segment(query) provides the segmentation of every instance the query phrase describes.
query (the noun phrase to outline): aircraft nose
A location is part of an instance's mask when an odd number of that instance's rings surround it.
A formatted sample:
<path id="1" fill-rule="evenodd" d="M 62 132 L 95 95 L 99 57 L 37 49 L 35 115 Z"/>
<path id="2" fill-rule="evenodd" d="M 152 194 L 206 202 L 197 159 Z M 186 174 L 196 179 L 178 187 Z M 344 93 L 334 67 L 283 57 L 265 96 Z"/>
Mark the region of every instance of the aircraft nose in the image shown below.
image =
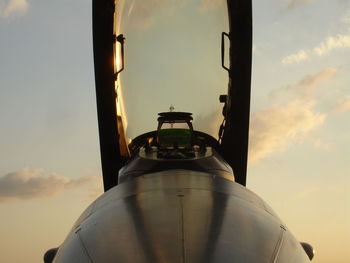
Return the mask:
<path id="1" fill-rule="evenodd" d="M 60 248 L 53 263 L 77 262 L 130 263 L 177 263 L 181 262 L 202 263 L 223 263 L 242 262 L 253 263 L 287 262 L 293 255 L 293 262 L 310 262 L 300 245 L 272 212 L 268 212 L 260 199 L 244 188 L 236 184 L 223 179 L 218 180 L 223 183 L 213 187 L 213 178 L 197 172 L 188 172 L 188 174 L 171 176 L 163 174 L 149 175 L 145 178 L 140 177 L 128 183 L 124 183 L 108 192 L 94 204 L 94 212 L 77 225 Z M 196 183 L 196 188 L 192 187 L 170 187 L 177 184 L 182 186 L 181 181 L 192 184 L 193 179 Z"/>

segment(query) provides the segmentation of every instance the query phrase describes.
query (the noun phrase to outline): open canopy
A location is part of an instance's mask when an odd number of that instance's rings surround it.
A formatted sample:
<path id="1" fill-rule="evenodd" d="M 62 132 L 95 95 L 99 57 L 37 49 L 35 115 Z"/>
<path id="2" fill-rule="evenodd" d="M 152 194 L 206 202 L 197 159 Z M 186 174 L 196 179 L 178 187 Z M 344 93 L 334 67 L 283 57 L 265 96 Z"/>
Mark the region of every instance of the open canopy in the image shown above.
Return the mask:
<path id="1" fill-rule="evenodd" d="M 139 135 L 154 130 L 155 117 L 159 110 L 168 108 L 172 104 L 179 110 L 189 110 L 193 112 L 195 129 L 213 135 L 222 144 L 219 148 L 221 154 L 232 167 L 238 182 L 245 185 L 246 179 L 249 115 L 252 33 L 251 8 L 251 0 L 221 0 L 215 1 L 195 0 L 181 1 L 169 0 L 160 2 L 152 0 L 137 1 L 133 0 L 120 0 L 111 5 L 111 1 L 103 0 L 93 0 L 93 26 L 96 87 L 102 162 L 105 190 L 116 184 L 116 173 L 129 157 L 128 145 L 130 141 Z M 222 93 L 228 96 L 221 96 L 220 103 L 218 98 Z M 222 125 L 221 132 L 218 136 L 220 123 Z"/>

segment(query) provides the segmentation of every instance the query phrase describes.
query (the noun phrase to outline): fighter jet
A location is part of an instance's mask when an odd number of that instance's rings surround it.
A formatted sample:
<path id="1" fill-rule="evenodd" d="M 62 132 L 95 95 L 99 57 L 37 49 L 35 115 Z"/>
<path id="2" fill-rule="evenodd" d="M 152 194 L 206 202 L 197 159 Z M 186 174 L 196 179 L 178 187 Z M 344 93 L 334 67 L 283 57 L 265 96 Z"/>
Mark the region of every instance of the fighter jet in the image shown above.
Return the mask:
<path id="1" fill-rule="evenodd" d="M 218 103 L 222 103 L 223 122 L 218 129 L 218 139 L 195 129 L 192 113 L 175 111 L 173 106 L 168 112 L 160 112 L 154 119 L 154 130 L 137 136 L 129 143 L 126 138 L 121 114 L 118 105 L 118 91 L 114 85 L 124 68 L 124 40 L 128 38 L 116 30 L 117 19 L 121 19 L 116 12 L 117 0 L 93 0 L 93 37 L 97 106 L 103 178 L 105 192 L 87 208 L 75 223 L 64 242 L 58 248 L 50 249 L 44 256 L 44 262 L 65 263 L 78 262 L 101 263 L 177 263 L 286 262 L 309 262 L 314 256 L 313 248 L 308 244 L 297 241 L 288 228 L 262 199 L 246 188 L 246 179 L 250 104 L 252 47 L 252 0 L 226 0 L 229 23 L 229 33 L 222 32 L 222 65 L 228 73 L 229 79 L 227 94 L 218 95 Z M 115 63 L 116 45 L 120 46 L 120 69 Z M 225 54 L 224 42 L 228 40 L 230 44 L 229 54 Z M 229 57 L 230 65 L 225 67 L 224 57 Z"/>

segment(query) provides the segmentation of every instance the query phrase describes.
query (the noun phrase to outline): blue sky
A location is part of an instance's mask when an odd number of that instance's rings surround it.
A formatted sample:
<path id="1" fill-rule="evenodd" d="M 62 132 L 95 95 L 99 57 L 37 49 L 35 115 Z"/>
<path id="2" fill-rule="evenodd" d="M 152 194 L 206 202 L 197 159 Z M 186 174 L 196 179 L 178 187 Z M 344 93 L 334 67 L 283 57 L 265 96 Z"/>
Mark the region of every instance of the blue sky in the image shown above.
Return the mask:
<path id="1" fill-rule="evenodd" d="M 69 1 L 17 0 L 0 0 L 0 7 L 0 125 L 1 129 L 0 146 L 0 232 L 1 262 L 39 262 L 46 249 L 59 245 L 74 222 L 83 210 L 101 191 L 100 166 L 94 86 L 91 25 L 91 2 L 86 0 Z M 256 0 L 252 2 L 254 7 L 254 39 L 250 157 L 248 187 L 257 193 L 272 206 L 299 240 L 310 242 L 317 252 L 314 262 L 350 262 L 350 255 L 346 245 L 350 243 L 350 178 L 349 121 L 350 99 L 350 2 L 346 0 L 333 1 L 323 0 L 260 1 Z M 24 253 L 13 253 L 19 249 Z"/>

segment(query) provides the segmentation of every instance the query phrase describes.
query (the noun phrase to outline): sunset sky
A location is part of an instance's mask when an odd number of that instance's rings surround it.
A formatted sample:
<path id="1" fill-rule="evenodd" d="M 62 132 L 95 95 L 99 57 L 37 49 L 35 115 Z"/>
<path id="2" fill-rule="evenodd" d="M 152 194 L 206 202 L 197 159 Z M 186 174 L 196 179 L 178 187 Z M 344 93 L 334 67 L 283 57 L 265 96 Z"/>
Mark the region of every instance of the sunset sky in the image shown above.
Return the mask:
<path id="1" fill-rule="evenodd" d="M 22 0 L 0 0 L 0 131 L 0 262 L 9 263 L 26 262 L 31 263 L 40 262 L 45 251 L 60 244 L 77 218 L 88 205 L 102 193 L 102 185 L 95 98 L 92 50 L 91 17 L 91 1 L 83 0 L 68 1 Z M 248 179 L 247 186 L 270 204 L 296 237 L 313 245 L 316 251 L 315 263 L 337 262 L 350 262 L 350 165 L 350 0 L 253 0 L 254 36 L 252 90 L 252 103 Z M 218 100 L 214 95 L 204 93 L 185 103 L 198 110 L 197 119 L 210 119 L 211 99 Z M 145 109 L 150 112 L 166 111 L 172 101 L 163 101 Z M 209 0 L 194 0 L 209 6 Z M 150 0 L 151 5 L 160 1 Z M 163 0 L 173 4 L 174 0 Z M 214 54 L 208 51 L 208 58 Z"/>

